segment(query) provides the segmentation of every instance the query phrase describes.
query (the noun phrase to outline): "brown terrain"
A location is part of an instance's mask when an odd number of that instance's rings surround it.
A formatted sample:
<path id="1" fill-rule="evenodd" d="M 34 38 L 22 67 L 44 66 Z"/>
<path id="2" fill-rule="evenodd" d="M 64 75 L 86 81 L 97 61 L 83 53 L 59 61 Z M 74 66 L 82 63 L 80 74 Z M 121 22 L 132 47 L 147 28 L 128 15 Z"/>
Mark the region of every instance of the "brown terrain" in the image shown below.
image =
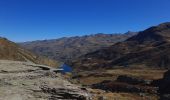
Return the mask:
<path id="1" fill-rule="evenodd" d="M 170 58 L 169 54 L 170 48 L 170 23 L 164 23 L 157 26 L 152 27 L 140 32 L 136 35 L 122 42 L 117 43 L 111 46 L 92 52 L 80 57 L 72 62 L 72 65 L 76 73 L 72 77 L 75 83 L 83 84 L 83 85 L 94 89 L 94 91 L 104 96 L 101 98 L 108 98 L 105 100 L 115 100 L 113 99 L 123 100 L 169 100 L 170 98 L 169 86 L 170 82 L 169 75 L 169 71 L 167 71 L 170 67 Z M 103 93 L 99 90 L 104 90 L 104 93 Z"/>
<path id="2" fill-rule="evenodd" d="M 118 69 L 106 70 L 86 71 L 79 72 L 71 77 L 72 83 L 80 84 L 84 86 L 84 87 L 91 88 L 93 88 L 89 90 L 93 93 L 91 94 L 96 94 L 95 96 L 95 100 L 101 100 L 98 98 L 105 98 L 105 100 L 115 100 L 113 99 L 120 100 L 158 100 L 160 99 L 159 92 L 159 86 L 157 81 L 162 80 L 163 76 L 164 78 L 164 74 L 167 70 L 161 69 L 163 70 L 153 69 L 128 69 L 116 68 Z"/>

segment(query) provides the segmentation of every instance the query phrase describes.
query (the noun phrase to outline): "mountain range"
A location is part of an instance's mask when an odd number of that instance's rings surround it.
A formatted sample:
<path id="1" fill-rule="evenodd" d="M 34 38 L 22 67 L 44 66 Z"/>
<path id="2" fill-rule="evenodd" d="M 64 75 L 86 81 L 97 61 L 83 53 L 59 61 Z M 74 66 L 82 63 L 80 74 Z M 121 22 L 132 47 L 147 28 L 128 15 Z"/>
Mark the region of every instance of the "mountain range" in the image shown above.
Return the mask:
<path id="1" fill-rule="evenodd" d="M 2 85 L 0 93 L 1 94 L 0 98 L 9 100 L 14 99 L 45 99 L 65 99 L 88 100 L 99 100 L 105 98 L 109 100 L 123 98 L 131 100 L 149 99 L 150 100 L 169 100 L 169 86 L 170 82 L 168 69 L 170 68 L 170 22 L 166 22 L 149 28 L 143 31 L 137 32 L 129 32 L 125 34 L 98 34 L 86 36 L 56 39 L 52 40 L 36 41 L 17 44 L 5 38 L 0 37 L 0 73 L 2 77 L 0 84 Z M 65 62 L 74 68 L 75 73 L 67 73 L 62 75 L 57 72 L 62 69 L 60 69 L 49 67 L 48 66 L 59 66 L 60 62 L 58 60 Z M 40 56 L 29 51 L 37 52 Z M 53 57 L 55 60 L 48 59 Z M 28 50 L 24 49 L 23 47 L 27 48 Z M 45 66 L 41 64 L 49 65 Z M 77 83 L 78 85 L 71 83 Z M 115 92 L 118 96 L 115 96 Z"/>
<path id="2" fill-rule="evenodd" d="M 37 54 L 49 57 L 49 58 L 64 62 L 69 62 L 81 56 L 90 52 L 92 52 L 104 47 L 107 47 L 113 45 L 113 44 L 118 42 L 123 41 L 137 33 L 135 32 L 128 32 L 124 34 L 106 34 L 100 33 L 91 35 L 81 36 L 72 37 L 68 37 L 57 39 L 47 40 L 35 41 L 29 42 L 19 43 L 19 45 Z"/>
<path id="3" fill-rule="evenodd" d="M 157 26 L 153 26 L 143 31 L 137 32 L 128 32 L 124 34 L 105 34 L 99 33 L 101 34 L 88 35 L 88 36 L 64 38 L 50 40 L 36 41 L 30 42 L 20 43 L 21 46 L 38 54 L 57 60 L 64 62 L 66 62 L 70 65 L 73 66 L 74 69 L 79 70 L 105 69 L 121 67 L 126 68 L 124 67 L 147 68 L 170 68 L 170 55 L 169 57 L 170 51 L 170 22 L 166 22 L 158 25 Z"/>
<path id="4" fill-rule="evenodd" d="M 96 50 L 96 51 L 86 54 L 73 61 L 72 64 L 73 67 L 78 70 L 84 70 L 101 69 L 105 69 L 121 67 L 126 68 L 124 67 L 146 68 L 144 67 L 151 68 L 170 68 L 170 22 L 166 22 L 168 23 L 163 23 L 157 26 L 154 26 L 140 32 L 134 36 L 133 36 L 122 42 L 119 42 L 108 47 Z"/>

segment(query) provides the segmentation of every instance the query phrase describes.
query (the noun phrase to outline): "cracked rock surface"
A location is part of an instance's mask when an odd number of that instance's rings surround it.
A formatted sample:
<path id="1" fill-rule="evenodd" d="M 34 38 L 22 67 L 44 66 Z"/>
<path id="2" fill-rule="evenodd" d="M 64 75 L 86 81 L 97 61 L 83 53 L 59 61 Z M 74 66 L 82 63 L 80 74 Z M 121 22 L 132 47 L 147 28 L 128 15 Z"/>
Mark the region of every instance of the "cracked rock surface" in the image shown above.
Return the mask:
<path id="1" fill-rule="evenodd" d="M 41 66 L 34 64 L 30 62 L 22 62 L 14 61 L 0 60 L 0 100 L 90 100 L 90 95 L 87 90 L 82 90 L 81 87 L 70 83 L 70 82 L 63 78 L 61 74 L 58 74 L 49 70 L 44 70 Z"/>

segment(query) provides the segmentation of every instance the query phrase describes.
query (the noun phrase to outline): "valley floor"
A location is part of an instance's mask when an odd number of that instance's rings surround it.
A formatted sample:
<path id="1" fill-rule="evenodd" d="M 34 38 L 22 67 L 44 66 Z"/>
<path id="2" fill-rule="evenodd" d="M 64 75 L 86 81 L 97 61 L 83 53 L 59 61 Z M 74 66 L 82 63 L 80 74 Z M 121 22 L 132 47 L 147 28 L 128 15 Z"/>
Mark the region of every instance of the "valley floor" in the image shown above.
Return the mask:
<path id="1" fill-rule="evenodd" d="M 155 91 L 156 91 L 156 87 L 152 86 L 150 82 L 155 80 L 162 79 L 164 74 L 167 70 L 155 69 L 111 69 L 113 70 L 108 70 L 92 71 L 80 72 L 72 77 L 74 81 L 73 82 L 78 84 L 82 84 L 84 86 L 92 88 L 91 90 L 92 94 L 96 94 L 95 95 L 93 99 L 96 100 L 139 100 L 158 100 L 159 98 L 159 97 Z M 122 82 L 117 82 L 118 77 L 119 77 L 122 76 L 124 78 Z M 144 79 L 144 81 L 146 80 L 146 84 L 144 83 L 140 83 L 140 82 L 136 84 L 130 83 L 131 82 L 139 81 L 143 82 Z M 147 84 L 147 81 L 148 82 L 150 83 Z M 130 81 L 129 83 L 127 82 Z"/>

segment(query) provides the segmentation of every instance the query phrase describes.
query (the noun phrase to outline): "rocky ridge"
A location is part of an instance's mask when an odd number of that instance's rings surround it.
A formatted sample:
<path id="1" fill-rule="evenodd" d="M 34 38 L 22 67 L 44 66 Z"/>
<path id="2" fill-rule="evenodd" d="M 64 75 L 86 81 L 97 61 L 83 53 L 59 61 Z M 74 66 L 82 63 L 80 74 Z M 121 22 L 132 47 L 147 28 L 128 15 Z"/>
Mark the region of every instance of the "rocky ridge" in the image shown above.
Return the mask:
<path id="1" fill-rule="evenodd" d="M 0 60 L 0 100 L 90 100 L 90 95 L 87 90 L 84 90 L 79 86 L 72 84 L 61 76 L 61 74 L 55 72 L 48 67 L 45 69 L 43 68 L 47 67 L 43 65 L 39 65 L 29 62 L 12 61 L 6 60 Z"/>

